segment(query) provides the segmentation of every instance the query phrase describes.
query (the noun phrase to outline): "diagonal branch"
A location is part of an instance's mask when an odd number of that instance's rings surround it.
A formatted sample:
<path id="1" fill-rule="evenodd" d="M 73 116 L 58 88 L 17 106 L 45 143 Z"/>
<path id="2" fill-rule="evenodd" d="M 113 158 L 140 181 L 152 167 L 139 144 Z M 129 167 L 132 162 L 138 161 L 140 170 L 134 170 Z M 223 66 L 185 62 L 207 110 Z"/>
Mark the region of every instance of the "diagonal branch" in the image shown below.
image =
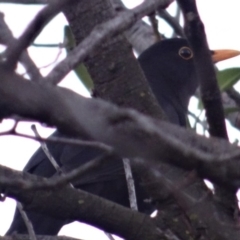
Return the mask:
<path id="1" fill-rule="evenodd" d="M 25 224 L 27 228 L 30 240 L 37 240 L 36 235 L 34 231 L 34 228 L 26 213 L 23 208 L 23 205 L 19 202 L 17 202 L 17 207 Z"/>
<path id="2" fill-rule="evenodd" d="M 211 139 L 207 139 L 192 132 L 171 124 L 156 120 L 138 113 L 134 110 L 122 109 L 104 101 L 95 99 L 87 99 L 69 90 L 47 84 L 41 85 L 24 80 L 19 76 L 1 70 L 0 108 L 1 116 L 6 117 L 15 114 L 23 116 L 32 119 L 37 119 L 48 124 L 57 126 L 59 130 L 74 136 L 91 138 L 102 142 L 114 147 L 119 154 L 124 157 L 142 157 L 150 160 L 159 159 L 182 167 L 189 170 L 196 169 L 200 175 L 215 182 L 236 188 L 240 186 L 239 181 L 240 178 L 238 169 L 240 152 L 239 148 L 223 140 Z"/>
<path id="3" fill-rule="evenodd" d="M 158 12 L 159 16 L 167 22 L 172 28 L 176 35 L 180 36 L 184 38 L 185 36 L 185 35 L 181 26 L 179 22 L 177 22 L 176 18 L 172 17 L 166 10 L 159 9 Z"/>
<path id="4" fill-rule="evenodd" d="M 26 210 L 31 210 L 37 212 L 47 213 L 49 216 L 53 216 L 65 219 L 75 220 L 86 223 L 104 230 L 118 235 L 121 237 L 128 239 L 143 239 L 150 240 L 167 239 L 162 237 L 160 231 L 156 227 L 153 219 L 145 215 L 114 203 L 89 193 L 83 191 L 79 189 L 77 190 L 68 186 L 51 191 L 47 190 L 31 191 L 26 192 L 21 189 L 21 187 L 16 189 L 12 188 L 8 188 L 5 184 L 0 182 L 0 187 L 1 191 L 7 191 L 7 195 L 16 199 L 24 204 Z M 2 166 L 0 169 L 0 176 L 7 176 L 10 178 L 14 178 L 25 179 L 25 181 L 32 181 L 36 182 L 42 179 L 42 178 L 10 169 Z"/>
<path id="5" fill-rule="evenodd" d="M 20 60 L 25 68 L 27 72 L 30 76 L 30 78 L 34 81 L 42 78 L 42 77 L 38 69 L 35 64 L 30 57 L 27 51 L 23 51 L 22 56 L 21 54 Z M 4 20 L 4 16 L 0 11 L 0 43 L 8 46 L 16 41 L 17 41 L 14 37 L 12 33 Z"/>
<path id="6" fill-rule="evenodd" d="M 88 54 L 97 48 L 105 39 L 113 36 L 118 34 L 134 25 L 135 22 L 153 11 L 158 8 L 163 8 L 170 4 L 173 0 L 150 0 L 146 1 L 137 7 L 133 9 L 122 12 L 117 16 L 110 20 L 105 23 L 96 26 L 86 39 L 85 39 L 62 61 L 51 71 L 46 78 L 47 81 L 53 84 L 57 84 L 73 69 L 88 56 Z"/>
<path id="7" fill-rule="evenodd" d="M 70 0 L 64 0 L 60 1 L 56 0 L 52 0 L 49 4 L 38 13 L 35 18 L 24 32 L 19 38 L 18 41 L 13 41 L 7 49 L 5 55 L 6 59 L 5 64 L 6 68 L 11 69 L 15 69 L 15 67 L 19 58 L 22 53 L 34 40 L 39 34 L 46 24 L 55 16 L 61 11 L 66 4 L 70 4 Z"/>

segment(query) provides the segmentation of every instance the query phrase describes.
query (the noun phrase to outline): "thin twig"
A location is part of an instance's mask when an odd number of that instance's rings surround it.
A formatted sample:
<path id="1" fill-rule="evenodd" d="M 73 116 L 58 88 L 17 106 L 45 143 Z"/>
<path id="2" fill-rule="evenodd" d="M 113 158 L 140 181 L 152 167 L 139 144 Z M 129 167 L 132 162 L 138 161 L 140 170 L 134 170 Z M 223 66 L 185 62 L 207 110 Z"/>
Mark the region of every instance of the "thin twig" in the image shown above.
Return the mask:
<path id="1" fill-rule="evenodd" d="M 60 57 L 62 53 L 62 49 L 60 48 L 54 60 L 51 62 L 45 65 L 40 67 L 40 69 L 47 68 L 56 63 Z"/>
<path id="2" fill-rule="evenodd" d="M 63 43 L 53 44 L 46 44 L 36 43 L 32 43 L 31 46 L 35 47 L 39 48 L 37 47 L 44 48 L 64 48 L 65 47 Z"/>
<path id="3" fill-rule="evenodd" d="M 49 160 L 52 164 L 59 175 L 63 175 L 63 171 L 62 170 L 55 159 L 54 158 L 50 152 L 45 142 L 40 142 L 41 146 L 42 149 L 44 153 L 45 153 Z M 38 134 L 35 124 L 34 126 L 34 123 L 31 127 L 31 128 L 36 136 L 40 138 L 39 132 Z"/>
<path id="4" fill-rule="evenodd" d="M 156 19 L 156 15 L 154 11 L 153 14 L 152 12 L 149 16 L 149 19 L 151 23 L 152 27 L 156 40 L 156 42 L 161 40 L 162 38 L 160 33 L 158 29 L 158 20 Z"/>
<path id="5" fill-rule="evenodd" d="M 5 66 L 9 69 L 15 69 L 16 64 L 19 58 L 22 53 L 34 40 L 39 34 L 47 23 L 61 11 L 66 4 L 70 4 L 70 0 L 61 0 L 63 1 L 56 0 L 52 0 L 47 6 L 40 11 L 39 12 L 24 32 L 19 38 L 17 41 L 12 42 L 5 52 L 6 61 L 4 62 Z"/>
<path id="6" fill-rule="evenodd" d="M 75 139 L 64 137 L 55 137 L 51 136 L 47 138 L 44 138 L 40 136 L 33 136 L 21 133 L 16 132 L 16 122 L 13 127 L 11 129 L 0 133 L 0 136 L 11 135 L 17 136 L 18 137 L 22 137 L 34 140 L 40 142 L 48 142 L 59 143 L 75 145 L 90 147 L 98 148 L 107 152 L 112 152 L 113 150 L 113 148 L 103 143 L 95 141 L 89 141 L 85 140 Z"/>
<path id="7" fill-rule="evenodd" d="M 110 240 L 115 240 L 112 234 L 108 233 L 109 232 L 104 232 L 105 234 L 109 239 Z"/>
<path id="8" fill-rule="evenodd" d="M 29 236 L 30 240 L 37 240 L 35 232 L 32 224 L 26 213 L 23 209 L 23 207 L 21 203 L 19 202 L 17 202 L 17 207 L 25 224 L 28 231 Z"/>
<path id="9" fill-rule="evenodd" d="M 184 32 L 181 26 L 177 20 L 169 14 L 166 10 L 160 9 L 158 11 L 159 16 L 163 19 L 172 27 L 174 31 L 177 35 L 183 37 L 184 39 L 185 35 Z"/>
<path id="10" fill-rule="evenodd" d="M 130 207 L 133 211 L 134 210 L 138 211 L 137 200 L 135 188 L 133 174 L 132 176 L 132 171 L 130 163 L 130 160 L 127 158 L 123 158 L 123 162 L 125 174 L 126 179 L 127 183 L 129 197 Z"/>
<path id="11" fill-rule="evenodd" d="M 42 78 L 42 76 L 39 71 L 39 70 L 33 61 L 30 57 L 27 51 L 23 51 L 23 52 L 20 58 L 20 62 L 22 63 L 30 77 L 31 80 L 36 81 Z M 0 43 L 4 44 L 4 45 L 8 46 L 11 44 L 9 43 L 17 42 L 17 41 L 14 37 L 8 26 L 4 20 L 4 16 L 0 11 Z"/>
<path id="12" fill-rule="evenodd" d="M 199 124 L 205 129 L 206 129 L 206 125 L 205 122 L 200 120 L 200 117 L 203 111 L 202 109 L 198 115 L 197 117 L 193 112 L 192 112 L 188 110 L 188 115 L 192 117 L 192 119 L 193 117 L 195 121 L 193 125 L 193 129 L 196 129 L 197 124 Z"/>
<path id="13" fill-rule="evenodd" d="M 6 178 L 3 176 L 1 176 L 0 181 L 1 184 L 5 184 L 9 187 L 14 187 L 21 188 L 27 190 L 53 189 L 67 184 L 77 179 L 82 175 L 86 173 L 90 170 L 94 168 L 97 168 L 102 164 L 110 157 L 112 153 L 105 153 L 93 159 L 73 170 L 67 173 L 62 174 L 61 176 L 57 175 L 50 179 L 42 179 L 42 181 L 38 180 L 37 182 L 31 182 L 23 180 L 18 180 Z"/>
<path id="14" fill-rule="evenodd" d="M 240 107 L 240 95 L 238 91 L 236 91 L 233 87 L 227 90 L 226 91 L 229 97 L 233 100 L 234 100 L 237 106 Z"/>

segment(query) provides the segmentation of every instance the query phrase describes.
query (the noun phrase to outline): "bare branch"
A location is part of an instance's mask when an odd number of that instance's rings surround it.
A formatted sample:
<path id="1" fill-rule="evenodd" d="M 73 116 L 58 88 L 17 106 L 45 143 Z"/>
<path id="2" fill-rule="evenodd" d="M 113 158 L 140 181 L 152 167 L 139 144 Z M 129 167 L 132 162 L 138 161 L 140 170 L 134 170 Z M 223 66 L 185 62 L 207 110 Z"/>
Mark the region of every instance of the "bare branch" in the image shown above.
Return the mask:
<path id="1" fill-rule="evenodd" d="M 154 220 L 147 216 L 136 211 L 134 211 L 94 195 L 78 189 L 78 190 L 68 187 L 59 188 L 53 191 L 45 190 L 23 192 L 20 187 L 17 189 L 9 188 L 0 182 L 0 190 L 6 190 L 9 196 L 15 198 L 24 204 L 26 210 L 31 209 L 31 211 L 40 212 L 65 219 L 70 219 L 84 222 L 127 239 L 141 239 L 152 240 L 167 239 L 162 237 L 159 231 L 156 227 Z M 39 177 L 13 170 L 2 166 L 0 169 L 0 176 L 7 176 L 10 178 L 15 178 L 24 179 L 28 181 L 41 181 Z"/>
<path id="2" fill-rule="evenodd" d="M 166 10 L 160 9 L 158 11 L 159 16 L 167 22 L 173 29 L 176 34 L 184 38 L 185 36 L 184 32 L 181 26 L 176 20 L 176 19 L 169 14 Z"/>
<path id="3" fill-rule="evenodd" d="M 45 236 L 41 235 L 38 235 L 36 236 L 37 240 L 80 240 L 82 239 L 78 239 L 65 236 L 53 236 L 43 235 Z M 17 234 L 13 234 L 15 235 L 7 236 L 0 236 L 0 240 L 31 240 L 29 236 L 30 235 Z"/>
<path id="4" fill-rule="evenodd" d="M 226 217 L 226 213 L 221 211 L 212 200 L 212 194 L 210 190 L 204 192 L 204 194 L 200 194 L 197 198 L 188 193 L 188 185 L 193 183 L 191 178 L 194 178 L 194 173 L 186 178 L 182 178 L 178 183 L 172 179 L 165 177 L 157 167 L 150 169 L 144 164 L 139 163 L 137 168 L 143 175 L 147 175 L 148 181 L 145 189 L 154 189 L 155 186 L 161 187 L 161 189 L 165 194 L 169 194 L 168 201 L 176 200 L 178 204 L 173 207 L 181 209 L 184 215 L 188 216 L 187 219 L 191 219 L 191 225 L 186 228 L 188 233 L 180 232 L 183 224 L 184 218 L 179 214 L 174 215 L 174 224 L 172 224 L 167 221 L 167 217 L 173 209 L 165 207 L 161 207 L 161 195 L 156 191 L 152 197 L 156 202 L 159 214 L 156 217 L 156 221 L 164 224 L 171 225 L 171 229 L 180 239 L 184 239 L 190 236 L 193 238 L 208 239 L 220 239 L 218 240 L 238 239 L 240 232 L 234 221 L 231 217 Z M 220 227 L 222 231 L 219 231 Z M 202 231 L 206 228 L 206 230 Z"/>
<path id="5" fill-rule="evenodd" d="M 130 160 L 127 158 L 123 158 L 123 162 L 125 174 L 127 183 L 128 191 L 129 196 L 130 208 L 137 211 L 138 210 L 137 201 L 136 193 L 135 189 L 134 180 L 132 173 L 131 165 L 130 164 Z"/>
<path id="6" fill-rule="evenodd" d="M 200 83 L 200 88 L 201 96 L 204 107 L 206 111 L 206 115 L 209 126 L 209 132 L 211 136 L 217 137 L 224 138 L 228 141 L 228 136 L 225 123 L 224 109 L 223 109 L 221 93 L 219 88 L 213 63 L 211 56 L 211 52 L 208 47 L 204 26 L 200 18 L 197 8 L 195 0 L 178 0 L 179 5 L 181 8 L 184 16 L 185 22 L 185 33 L 189 41 L 193 51 L 194 55 L 194 60 L 196 67 L 196 71 L 198 75 Z M 238 208 L 236 193 L 230 189 L 224 189 L 215 184 L 216 197 L 225 210 L 230 209 L 233 216 Z"/>
<path id="7" fill-rule="evenodd" d="M 34 230 L 33 226 L 27 215 L 23 209 L 23 207 L 21 203 L 19 202 L 17 202 L 17 207 L 23 219 L 28 231 L 30 240 L 37 240 Z"/>
<path id="8" fill-rule="evenodd" d="M 110 239 L 108 240 L 115 240 L 113 236 L 110 234 L 106 232 L 105 231 L 105 235 Z"/>
<path id="9" fill-rule="evenodd" d="M 165 7 L 170 4 L 174 0 L 150 0 L 144 2 L 136 8 L 122 12 L 119 15 L 108 21 L 95 27 L 93 31 L 91 32 L 87 38 L 86 38 L 62 61 L 49 73 L 45 79 L 52 84 L 57 84 L 74 68 L 87 57 L 89 53 L 98 47 L 106 38 L 111 37 L 118 34 L 132 26 L 135 22 L 143 17 L 147 14 L 150 13 L 157 8 L 161 7 Z"/>
<path id="10" fill-rule="evenodd" d="M 14 113 L 28 118 L 37 119 L 50 125 L 54 124 L 63 132 L 80 137 L 87 136 L 98 141 L 101 141 L 112 146 L 121 156 L 130 158 L 135 157 L 141 157 L 149 160 L 158 159 L 177 165 L 189 170 L 194 169 L 201 175 L 221 184 L 225 184 L 234 188 L 240 186 L 238 169 L 240 152 L 239 148 L 228 143 L 227 141 L 214 139 L 207 139 L 192 132 L 178 127 L 168 123 L 156 120 L 138 113 L 133 110 L 121 109 L 107 102 L 95 99 L 86 99 L 69 90 L 47 84 L 43 84 L 39 85 L 32 82 L 23 80 L 20 76 L 6 72 L 2 69 L 1 74 L 2 78 L 1 80 L 0 97 L 2 117 L 9 116 Z M 137 137 L 143 134 L 145 138 Z"/>
<path id="11" fill-rule="evenodd" d="M 23 51 L 22 56 L 21 54 L 20 60 L 23 65 L 25 68 L 31 79 L 31 80 L 36 81 L 42 78 L 41 74 L 40 74 L 39 70 L 28 54 L 28 52 L 27 51 Z M 18 41 L 14 38 L 12 33 L 8 27 L 4 20 L 4 16 L 1 12 L 0 15 L 0 43 L 1 43 L 8 46 L 12 43 L 16 42 Z"/>
<path id="12" fill-rule="evenodd" d="M 140 54 L 150 46 L 155 43 L 155 37 L 153 31 L 153 30 L 148 24 L 141 20 L 138 20 L 131 28 L 127 29 L 125 33 L 129 41 L 132 45 L 135 50 L 136 51 Z M 117 14 L 118 14 L 127 9 L 124 5 L 121 0 L 111 0 L 114 9 L 116 10 Z"/>
<path id="13" fill-rule="evenodd" d="M 240 108 L 240 96 L 239 92 L 234 89 L 235 88 L 231 88 L 225 91 L 227 92 L 227 93 L 230 98 L 235 101 L 236 105 Z"/>
<path id="14" fill-rule="evenodd" d="M 5 53 L 6 61 L 4 62 L 6 67 L 9 69 L 15 69 L 15 66 L 20 56 L 25 49 L 31 44 L 41 31 L 48 22 L 62 10 L 64 6 L 70 2 L 72 0 L 64 0 L 60 1 L 56 0 L 52 0 L 48 5 L 39 12 L 24 32 L 18 39 L 18 41 L 15 41 L 10 44 Z"/>
<path id="15" fill-rule="evenodd" d="M 30 139 L 41 142 L 50 142 L 67 144 L 76 145 L 82 146 L 91 147 L 97 148 L 103 150 L 107 152 L 112 152 L 113 150 L 113 148 L 103 143 L 95 141 L 79 140 L 81 139 L 62 137 L 57 137 L 51 136 L 47 138 L 43 138 L 39 136 L 34 137 L 30 135 L 25 134 L 16 132 L 16 125 L 14 125 L 11 129 L 0 133 L 0 136 L 9 135 L 17 136 L 18 137 L 22 137 Z"/>
<path id="16" fill-rule="evenodd" d="M 28 5 L 29 4 L 45 4 L 49 3 L 49 0 L 0 0 L 0 3 L 9 3 L 20 4 L 24 4 Z"/>
<path id="17" fill-rule="evenodd" d="M 67 173 L 63 174 L 60 176 L 58 175 L 51 179 L 42 179 L 42 181 L 38 180 L 38 182 L 32 182 L 21 180 L 15 179 L 17 180 L 6 178 L 2 175 L 0 182 L 4 184 L 9 187 L 13 187 L 20 188 L 26 190 L 56 189 L 57 187 L 61 187 L 77 179 L 87 172 L 91 169 L 101 166 L 104 162 L 109 161 L 113 154 L 109 153 L 105 153 L 107 154 L 102 154 L 101 156 L 97 157 L 75 169 Z"/>
<path id="18" fill-rule="evenodd" d="M 194 60 L 196 65 L 196 69 L 199 77 L 200 83 L 200 87 L 202 98 L 203 103 L 206 110 L 206 114 L 209 125 L 209 131 L 212 136 L 228 139 L 225 123 L 224 112 L 221 100 L 221 94 L 218 86 L 215 72 L 213 64 L 211 57 L 211 53 L 208 47 L 208 43 L 207 42 L 203 24 L 200 18 L 195 1 L 185 0 L 178 0 L 179 5 L 183 11 L 185 22 L 185 33 L 189 41 L 194 53 Z"/>
<path id="19" fill-rule="evenodd" d="M 162 38 L 162 37 L 158 29 L 158 20 L 156 18 L 156 13 L 154 12 L 149 15 L 149 20 L 151 23 L 152 28 L 155 36 L 155 40 L 156 42 L 161 40 Z"/>
<path id="20" fill-rule="evenodd" d="M 43 151 L 55 169 L 58 174 L 60 175 L 64 175 L 64 173 L 53 156 L 50 152 L 45 142 L 40 142 L 41 147 Z M 38 132 L 37 131 L 36 126 L 34 125 L 32 125 L 31 128 L 36 136 L 36 137 L 41 138 Z"/>

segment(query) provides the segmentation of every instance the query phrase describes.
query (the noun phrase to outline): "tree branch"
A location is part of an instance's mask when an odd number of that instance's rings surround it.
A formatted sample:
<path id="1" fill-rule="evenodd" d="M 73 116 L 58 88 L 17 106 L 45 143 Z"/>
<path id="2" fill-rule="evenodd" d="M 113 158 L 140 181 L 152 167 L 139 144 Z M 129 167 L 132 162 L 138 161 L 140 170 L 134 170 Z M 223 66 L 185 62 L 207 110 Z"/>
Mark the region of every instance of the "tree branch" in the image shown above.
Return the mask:
<path id="1" fill-rule="evenodd" d="M 29 4 L 45 4 L 49 3 L 49 0 L 0 0 L 0 3 L 9 3 L 20 4 L 24 4 L 28 5 Z"/>
<path id="2" fill-rule="evenodd" d="M 35 81 L 42 78 L 41 74 L 40 74 L 39 70 L 28 54 L 28 52 L 24 50 L 20 58 L 21 63 L 22 63 L 30 77 L 31 80 Z M 9 46 L 10 44 L 15 42 L 15 44 L 17 40 L 14 38 L 12 33 L 8 27 L 4 20 L 4 16 L 1 12 L 0 15 L 0 43 L 5 44 L 3 45 Z"/>
<path id="3" fill-rule="evenodd" d="M 60 1 L 56 0 L 52 0 L 48 5 L 39 12 L 24 32 L 18 39 L 18 41 L 11 42 L 5 53 L 6 61 L 3 63 L 5 63 L 5 67 L 9 69 L 15 69 L 16 64 L 19 59 L 19 58 L 22 53 L 34 40 L 36 38 L 47 23 L 62 10 L 65 5 L 70 3 L 72 1 L 70 0 L 64 0 Z"/>
<path id="4" fill-rule="evenodd" d="M 65 236 L 56 236 L 38 235 L 36 236 L 37 240 L 82 240 L 78 238 L 78 239 Z M 30 235 L 17 234 L 13 234 L 15 235 L 7 236 L 0 236 L 0 240 L 31 240 L 29 236 Z"/>
<path id="5" fill-rule="evenodd" d="M 173 29 L 173 30 L 176 34 L 176 35 L 180 36 L 184 38 L 185 36 L 184 32 L 181 26 L 176 20 L 176 19 L 169 14 L 166 10 L 160 9 L 158 11 L 159 16 L 167 22 Z"/>
<path id="6" fill-rule="evenodd" d="M 53 84 L 57 84 L 73 69 L 88 56 L 89 53 L 93 51 L 101 44 L 102 44 L 105 39 L 116 35 L 124 31 L 134 25 L 135 22 L 143 17 L 157 8 L 161 7 L 165 7 L 170 4 L 174 0 L 150 0 L 144 2 L 137 7 L 131 10 L 125 11 L 121 13 L 117 16 L 110 20 L 105 23 L 97 25 L 92 31 L 87 38 L 82 41 L 64 60 L 57 64 L 57 66 L 49 73 L 45 79 L 49 82 Z"/>
<path id="7" fill-rule="evenodd" d="M 30 240 L 37 240 L 36 235 L 34 231 L 34 228 L 26 213 L 23 208 L 22 204 L 19 202 L 17 202 L 17 207 L 21 215 L 21 217 L 22 217 L 28 231 L 29 236 Z"/>
<path id="8" fill-rule="evenodd" d="M 185 22 L 185 33 L 189 41 L 194 53 L 194 60 L 196 65 L 196 69 L 199 77 L 200 82 L 200 86 L 202 98 L 203 103 L 206 110 L 206 114 L 209 125 L 209 131 L 211 136 L 220 137 L 228 139 L 225 123 L 224 112 L 221 100 L 221 94 L 218 86 L 215 72 L 211 57 L 211 53 L 208 47 L 208 43 L 207 42 L 203 24 L 198 13 L 196 5 L 195 0 L 178 0 L 179 5 L 183 11 Z"/>
<path id="9" fill-rule="evenodd" d="M 59 218 L 75 220 L 89 224 L 127 239 L 139 239 L 154 240 L 165 239 L 155 226 L 154 220 L 147 216 L 136 211 L 134 211 L 99 197 L 83 191 L 79 189 L 77 190 L 68 186 L 57 189 L 53 191 L 46 190 L 30 191 L 26 192 L 19 188 L 8 188 L 5 184 L 0 182 L 0 190 L 7 192 L 7 195 L 16 199 L 24 204 L 26 210 L 45 213 L 51 216 L 59 217 Z M 0 166 L 0 176 L 7 176 L 13 179 L 24 179 L 24 181 L 32 181 L 37 182 L 43 178 L 13 170 L 6 167 Z"/>
<path id="10" fill-rule="evenodd" d="M 27 118 L 36 119 L 48 124 L 57 126 L 59 130 L 73 136 L 84 137 L 88 137 L 107 144 L 115 148 L 120 155 L 124 157 L 140 157 L 148 159 L 159 159 L 182 167 L 189 170 L 196 169 L 200 175 L 213 181 L 235 188 L 239 188 L 239 174 L 238 170 L 240 151 L 237 147 L 223 140 L 211 139 L 207 139 L 192 132 L 171 124 L 155 120 L 140 114 L 133 110 L 120 109 L 109 103 L 100 100 L 92 99 L 86 99 L 69 90 L 44 84 L 39 85 L 25 80 L 15 74 L 10 74 L 2 70 L 1 72 L 0 107 L 2 117 L 8 117 L 12 114 L 17 114 Z M 140 137 L 143 134 L 144 138 Z"/>

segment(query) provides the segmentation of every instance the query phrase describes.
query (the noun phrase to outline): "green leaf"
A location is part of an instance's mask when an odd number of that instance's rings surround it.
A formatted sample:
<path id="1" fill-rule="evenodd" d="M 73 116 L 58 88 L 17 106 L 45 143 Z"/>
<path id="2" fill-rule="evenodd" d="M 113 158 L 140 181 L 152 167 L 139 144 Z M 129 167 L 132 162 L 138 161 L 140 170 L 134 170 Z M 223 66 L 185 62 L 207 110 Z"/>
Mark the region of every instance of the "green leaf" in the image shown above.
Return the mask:
<path id="1" fill-rule="evenodd" d="M 75 72 L 78 77 L 90 93 L 93 88 L 93 82 L 91 77 L 87 69 L 84 64 L 80 64 L 79 66 L 74 69 Z"/>
<path id="2" fill-rule="evenodd" d="M 224 112 L 226 116 L 227 115 L 235 112 L 239 112 L 240 109 L 237 107 L 227 107 L 229 108 L 224 108 Z"/>
<path id="3" fill-rule="evenodd" d="M 82 82 L 90 93 L 93 88 L 93 82 L 91 77 L 87 69 L 83 63 L 80 63 L 74 70 L 74 71 L 81 82 Z M 66 43 L 66 50 L 68 54 L 75 46 L 75 40 L 73 35 L 69 26 L 65 26 L 64 29 L 64 43 Z"/>
<path id="4" fill-rule="evenodd" d="M 201 99 L 202 98 L 198 98 L 198 104 L 197 108 L 200 110 L 203 110 L 204 108 L 203 103 Z"/>
<path id="5" fill-rule="evenodd" d="M 217 72 L 217 76 L 219 87 L 221 91 L 224 91 L 230 88 L 236 83 L 237 83 L 240 78 L 240 68 L 229 68 L 231 69 L 227 69 L 220 71 Z"/>
<path id="6" fill-rule="evenodd" d="M 67 53 L 68 53 L 76 46 L 74 36 L 72 33 L 72 32 L 69 26 L 67 25 L 65 26 L 64 27 L 64 41 L 66 48 Z"/>
<path id="7" fill-rule="evenodd" d="M 221 71 L 217 71 L 217 73 L 216 73 L 219 86 L 220 90 L 223 91 L 224 91 L 230 88 L 236 83 L 237 83 L 240 78 L 240 68 L 230 68 Z M 203 104 L 201 99 L 199 99 L 198 105 L 198 109 L 202 110 L 203 108 Z M 233 110 L 230 110 L 225 112 L 228 113 L 230 113 L 228 112 Z"/>

